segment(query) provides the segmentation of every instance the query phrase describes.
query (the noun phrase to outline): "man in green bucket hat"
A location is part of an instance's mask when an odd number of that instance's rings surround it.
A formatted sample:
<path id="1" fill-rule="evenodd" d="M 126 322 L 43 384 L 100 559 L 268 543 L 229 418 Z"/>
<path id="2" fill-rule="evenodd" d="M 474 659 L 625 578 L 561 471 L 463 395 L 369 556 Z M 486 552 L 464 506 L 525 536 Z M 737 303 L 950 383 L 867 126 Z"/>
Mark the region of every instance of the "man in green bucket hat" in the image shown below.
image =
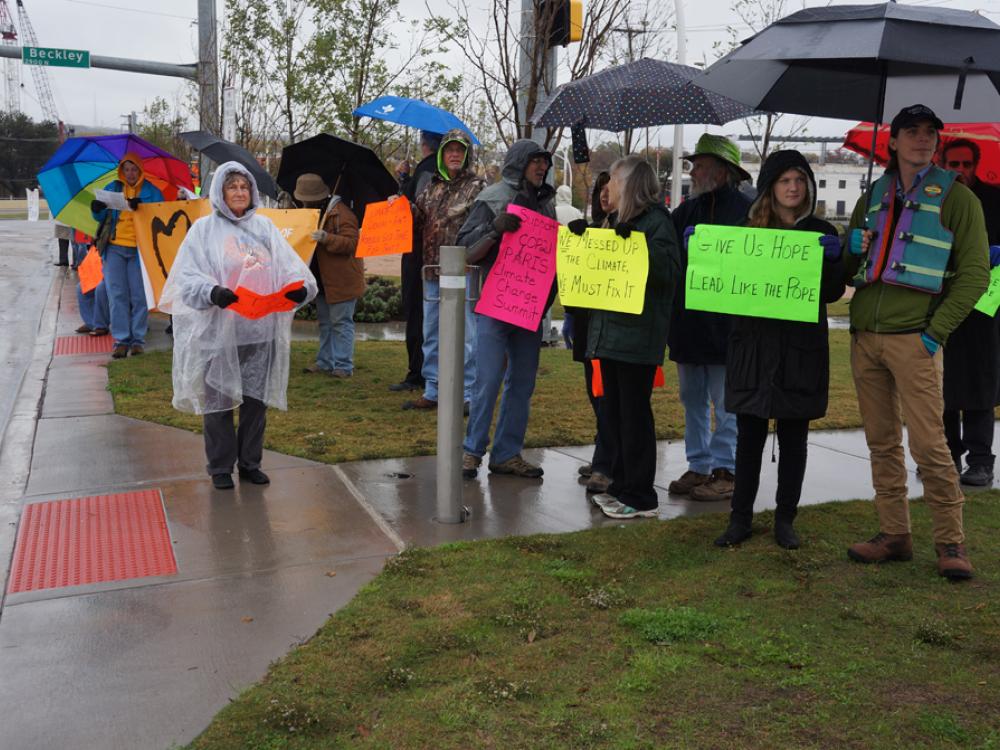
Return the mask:
<path id="1" fill-rule="evenodd" d="M 683 284 L 675 294 L 675 304 L 668 341 L 671 360 L 677 362 L 680 396 L 685 412 L 685 446 L 688 469 L 668 486 L 670 493 L 702 501 L 729 501 L 733 493 L 737 428 L 736 417 L 725 409 L 725 359 L 730 326 L 729 316 L 723 314 L 686 310 Z M 708 224 L 738 226 L 744 223 L 751 200 L 738 189 L 741 182 L 752 178 L 740 165 L 740 151 L 737 145 L 724 137 L 705 133 L 699 140 L 693 153 L 684 156 L 691 164 L 691 194 L 672 214 L 678 237 L 683 237 L 682 278 L 686 277 L 687 241 L 696 224 Z M 713 432 L 710 412 L 714 406 L 715 428 Z"/>

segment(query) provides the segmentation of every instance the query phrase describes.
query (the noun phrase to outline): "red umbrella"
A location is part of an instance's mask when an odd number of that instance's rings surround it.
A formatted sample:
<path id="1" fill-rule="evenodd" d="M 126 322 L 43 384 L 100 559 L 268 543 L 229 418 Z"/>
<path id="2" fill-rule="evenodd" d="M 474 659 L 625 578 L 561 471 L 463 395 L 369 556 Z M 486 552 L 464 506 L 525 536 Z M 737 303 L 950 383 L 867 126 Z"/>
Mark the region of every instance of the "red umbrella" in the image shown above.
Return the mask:
<path id="1" fill-rule="evenodd" d="M 981 157 L 977 172 L 978 178 L 985 182 L 1000 184 L 1000 123 L 953 123 L 945 125 L 942 132 L 941 145 L 945 145 L 950 141 L 958 139 L 967 139 L 977 143 L 981 152 Z M 842 146 L 867 158 L 871 158 L 872 123 L 864 122 L 849 130 Z M 883 167 L 888 160 L 889 125 L 882 125 L 878 131 L 875 159 Z"/>

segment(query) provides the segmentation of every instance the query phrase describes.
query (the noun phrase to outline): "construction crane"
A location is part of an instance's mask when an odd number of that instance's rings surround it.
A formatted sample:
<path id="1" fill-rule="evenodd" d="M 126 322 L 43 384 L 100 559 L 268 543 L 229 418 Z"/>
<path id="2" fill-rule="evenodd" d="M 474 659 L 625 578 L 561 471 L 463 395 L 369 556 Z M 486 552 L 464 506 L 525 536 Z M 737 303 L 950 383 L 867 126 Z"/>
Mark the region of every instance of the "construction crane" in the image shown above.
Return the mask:
<path id="1" fill-rule="evenodd" d="M 5 95 L 4 104 L 7 111 L 13 113 L 20 111 L 20 75 L 19 71 L 20 61 L 12 58 L 4 58 L 4 67 Z M 6 0 L 0 0 L 0 43 L 6 46 L 18 46 L 17 33 Z"/>
<path id="2" fill-rule="evenodd" d="M 46 67 L 37 65 L 30 65 L 39 103 L 43 112 L 43 117 L 58 124 L 60 121 Z M 38 41 L 26 9 L 22 0 L 16 0 L 18 9 L 18 20 L 21 31 L 27 46 L 38 47 Z M 0 0 L 5 6 L 7 0 Z"/>

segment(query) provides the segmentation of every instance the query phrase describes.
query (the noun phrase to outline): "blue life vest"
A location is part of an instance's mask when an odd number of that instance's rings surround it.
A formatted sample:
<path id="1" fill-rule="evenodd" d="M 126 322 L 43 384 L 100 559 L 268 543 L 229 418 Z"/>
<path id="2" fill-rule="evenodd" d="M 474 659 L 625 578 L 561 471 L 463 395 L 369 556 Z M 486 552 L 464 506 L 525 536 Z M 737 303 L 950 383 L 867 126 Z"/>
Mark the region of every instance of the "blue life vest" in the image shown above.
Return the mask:
<path id="1" fill-rule="evenodd" d="M 944 279 L 952 275 L 947 268 L 955 235 L 941 224 L 941 208 L 956 178 L 954 173 L 931 165 L 927 173 L 905 196 L 891 238 L 885 235 L 891 225 L 894 203 L 900 199 L 896 193 L 897 174 L 886 174 L 873 184 L 867 213 L 868 225 L 875 233 L 867 255 L 854 278 L 854 286 L 859 288 L 877 281 L 906 287 L 933 294 L 941 293 Z"/>

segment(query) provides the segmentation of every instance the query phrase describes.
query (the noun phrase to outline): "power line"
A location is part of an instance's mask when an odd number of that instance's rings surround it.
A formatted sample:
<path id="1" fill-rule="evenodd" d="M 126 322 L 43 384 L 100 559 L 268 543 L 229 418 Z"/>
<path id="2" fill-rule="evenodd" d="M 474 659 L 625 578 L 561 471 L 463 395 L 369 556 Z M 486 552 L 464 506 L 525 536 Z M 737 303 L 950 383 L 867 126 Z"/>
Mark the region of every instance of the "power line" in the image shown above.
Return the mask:
<path id="1" fill-rule="evenodd" d="M 179 19 L 191 22 L 197 22 L 196 18 L 188 16 L 184 16 L 156 11 L 147 10 L 95 2 L 91 0 L 61 0 L 66 2 L 104 8 L 118 11 L 129 12 Z"/>

